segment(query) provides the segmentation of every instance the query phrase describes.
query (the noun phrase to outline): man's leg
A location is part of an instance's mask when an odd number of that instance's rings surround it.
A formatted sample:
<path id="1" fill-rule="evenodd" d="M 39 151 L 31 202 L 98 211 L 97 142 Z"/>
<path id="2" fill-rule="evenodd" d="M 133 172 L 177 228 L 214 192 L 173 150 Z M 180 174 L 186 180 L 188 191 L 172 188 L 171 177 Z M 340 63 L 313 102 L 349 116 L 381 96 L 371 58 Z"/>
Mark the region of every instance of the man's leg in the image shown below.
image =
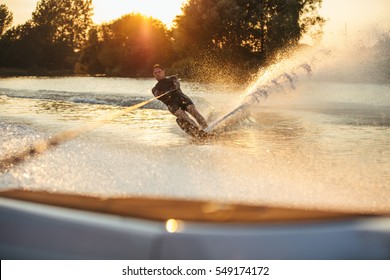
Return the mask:
<path id="1" fill-rule="evenodd" d="M 198 127 L 198 126 L 182 109 L 179 109 L 175 111 L 174 114 L 177 118 L 183 119 L 189 122 L 196 127 Z"/>
<path id="2" fill-rule="evenodd" d="M 196 120 L 203 130 L 204 129 L 208 127 L 208 125 L 206 121 L 203 116 L 199 113 L 195 106 L 196 105 L 188 105 L 186 108 L 186 109 Z"/>

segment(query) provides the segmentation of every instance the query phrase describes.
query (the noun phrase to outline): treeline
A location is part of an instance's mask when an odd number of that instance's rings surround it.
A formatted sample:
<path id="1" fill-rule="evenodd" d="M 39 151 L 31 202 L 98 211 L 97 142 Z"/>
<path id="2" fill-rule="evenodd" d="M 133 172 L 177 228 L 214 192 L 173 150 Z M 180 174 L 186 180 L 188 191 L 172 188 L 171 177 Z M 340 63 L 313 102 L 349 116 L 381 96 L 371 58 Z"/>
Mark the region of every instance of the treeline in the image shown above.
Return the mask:
<path id="1" fill-rule="evenodd" d="M 91 18 L 93 14 L 92 0 L 40 0 L 30 19 L 25 24 L 9 28 L 13 13 L 4 5 L 0 5 L 0 69 L 22 69 L 30 73 L 41 73 L 54 72 L 96 75 L 101 74 L 113 76 L 149 76 L 154 63 L 161 63 L 180 75 L 203 80 L 215 79 L 215 77 L 244 78 L 255 69 L 265 64 L 279 52 L 287 48 L 296 47 L 304 34 L 309 34 L 314 38 L 320 35 L 324 19 L 317 14 L 323 0 L 190 0 L 183 8 L 183 14 L 176 17 L 174 27 L 170 30 L 159 20 L 137 14 L 129 14 L 111 22 L 100 25 L 94 25 Z"/>

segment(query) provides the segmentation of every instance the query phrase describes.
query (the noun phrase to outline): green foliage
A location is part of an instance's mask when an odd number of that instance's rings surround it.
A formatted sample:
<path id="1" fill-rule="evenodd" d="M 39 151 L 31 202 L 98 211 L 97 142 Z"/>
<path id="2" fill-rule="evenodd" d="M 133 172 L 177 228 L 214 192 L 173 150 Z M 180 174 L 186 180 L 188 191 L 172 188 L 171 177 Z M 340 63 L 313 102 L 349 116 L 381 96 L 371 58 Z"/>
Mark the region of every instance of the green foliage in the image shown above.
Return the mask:
<path id="1" fill-rule="evenodd" d="M 92 23 L 91 17 L 92 15 L 92 0 L 41 0 L 37 5 L 36 11 L 32 14 L 32 22 L 34 27 L 37 28 L 43 39 L 46 43 L 61 44 L 68 46 L 73 50 L 79 49 L 83 45 L 87 38 L 88 30 Z"/>
<path id="2" fill-rule="evenodd" d="M 183 15 L 176 18 L 176 27 L 174 34 L 177 52 L 185 54 L 185 60 L 195 61 L 199 66 L 199 72 L 210 71 L 212 67 L 217 74 L 233 67 L 242 69 L 247 72 L 262 65 L 273 58 L 281 50 L 297 46 L 303 34 L 309 31 L 311 27 L 318 26 L 317 33 L 321 30 L 324 20 L 318 16 L 318 10 L 323 0 L 191 0 L 183 7 Z M 217 76 L 213 73 L 212 77 Z"/>
<path id="3" fill-rule="evenodd" d="M 8 28 L 11 26 L 13 20 L 13 16 L 12 12 L 10 12 L 5 4 L 0 4 L 0 38 L 6 30 Z"/>
<path id="4" fill-rule="evenodd" d="M 92 0 L 40 0 L 32 15 L 32 19 L 24 24 L 13 28 L 7 31 L 0 43 L 0 47 L 4 55 L 0 56 L 0 65 L 7 67 L 39 68 L 50 69 L 72 69 L 77 59 L 77 52 L 84 44 L 88 34 L 88 30 L 92 22 L 91 18 L 92 14 Z"/>
<path id="5" fill-rule="evenodd" d="M 153 65 L 158 61 L 161 63 L 167 63 L 172 51 L 170 38 L 164 25 L 160 21 L 137 14 L 128 14 L 108 24 L 101 26 L 90 38 L 88 46 L 83 51 L 80 60 L 80 69 L 90 73 L 96 73 L 96 71 L 103 71 L 106 75 L 144 76 L 149 75 Z M 98 40 L 99 34 L 102 39 Z"/>
<path id="6" fill-rule="evenodd" d="M 80 53 L 79 61 L 75 64 L 75 72 L 79 74 L 97 74 L 104 73 L 104 68 L 102 64 L 99 60 L 99 52 L 101 51 L 102 43 L 99 39 L 99 32 L 98 27 L 94 26 L 89 33 L 89 38 L 85 46 Z"/>
<path id="7" fill-rule="evenodd" d="M 92 26 L 92 0 L 40 0 L 30 20 L 23 25 L 9 29 L 0 39 L 0 67 L 47 69 L 71 69 L 80 74 L 104 74 L 114 76 L 150 76 L 152 66 L 157 62 L 172 68 L 178 74 L 200 80 L 235 79 L 245 79 L 249 74 L 268 62 L 280 51 L 297 45 L 304 32 L 316 36 L 321 33 L 321 28 L 324 21 L 317 13 L 323 0 L 190 0 L 183 7 L 183 14 L 176 18 L 174 28 L 170 31 L 158 20 L 137 14 L 129 14 L 111 22 L 98 26 Z M 3 27 L 8 26 L 5 20 Z"/>

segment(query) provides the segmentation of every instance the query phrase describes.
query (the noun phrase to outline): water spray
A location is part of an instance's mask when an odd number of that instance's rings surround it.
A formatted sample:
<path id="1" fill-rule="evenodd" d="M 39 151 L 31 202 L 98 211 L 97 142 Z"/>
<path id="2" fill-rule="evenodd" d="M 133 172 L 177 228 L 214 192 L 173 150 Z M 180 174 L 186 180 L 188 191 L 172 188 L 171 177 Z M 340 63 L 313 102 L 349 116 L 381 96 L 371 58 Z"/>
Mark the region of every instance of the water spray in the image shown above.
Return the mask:
<path id="1" fill-rule="evenodd" d="M 294 67 L 287 71 L 283 70 L 278 72 L 278 69 L 284 68 L 283 63 L 272 66 L 260 76 L 256 82 L 255 82 L 246 90 L 247 94 L 244 95 L 243 99 L 238 106 L 233 109 L 228 113 L 211 123 L 204 131 L 208 132 L 212 131 L 216 126 L 239 113 L 245 112 L 248 108 L 268 98 L 271 94 L 281 92 L 287 95 L 286 85 L 293 90 L 296 90 L 295 83 L 298 78 L 298 71 L 302 70 L 310 77 L 312 73 L 312 67 L 307 63 L 302 63 L 295 67 Z"/>

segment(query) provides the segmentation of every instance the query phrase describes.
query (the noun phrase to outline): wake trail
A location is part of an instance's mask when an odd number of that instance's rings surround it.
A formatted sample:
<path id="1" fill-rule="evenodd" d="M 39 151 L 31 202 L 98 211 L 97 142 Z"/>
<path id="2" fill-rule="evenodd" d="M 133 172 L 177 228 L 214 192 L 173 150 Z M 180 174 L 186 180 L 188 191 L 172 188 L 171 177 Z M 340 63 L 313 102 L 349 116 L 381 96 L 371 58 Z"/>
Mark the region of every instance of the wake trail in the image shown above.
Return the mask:
<path id="1" fill-rule="evenodd" d="M 153 101 L 158 99 L 164 96 L 174 90 L 170 90 L 158 96 L 134 105 L 114 113 L 109 114 L 103 118 L 92 121 L 78 127 L 60 132 L 53 136 L 48 139 L 37 142 L 16 153 L 4 158 L 0 159 L 0 174 L 4 173 L 26 161 L 28 159 L 42 154 L 48 150 L 61 144 L 65 142 L 73 139 L 83 134 L 93 130 L 106 124 L 121 116 L 134 110 L 142 107 Z"/>

